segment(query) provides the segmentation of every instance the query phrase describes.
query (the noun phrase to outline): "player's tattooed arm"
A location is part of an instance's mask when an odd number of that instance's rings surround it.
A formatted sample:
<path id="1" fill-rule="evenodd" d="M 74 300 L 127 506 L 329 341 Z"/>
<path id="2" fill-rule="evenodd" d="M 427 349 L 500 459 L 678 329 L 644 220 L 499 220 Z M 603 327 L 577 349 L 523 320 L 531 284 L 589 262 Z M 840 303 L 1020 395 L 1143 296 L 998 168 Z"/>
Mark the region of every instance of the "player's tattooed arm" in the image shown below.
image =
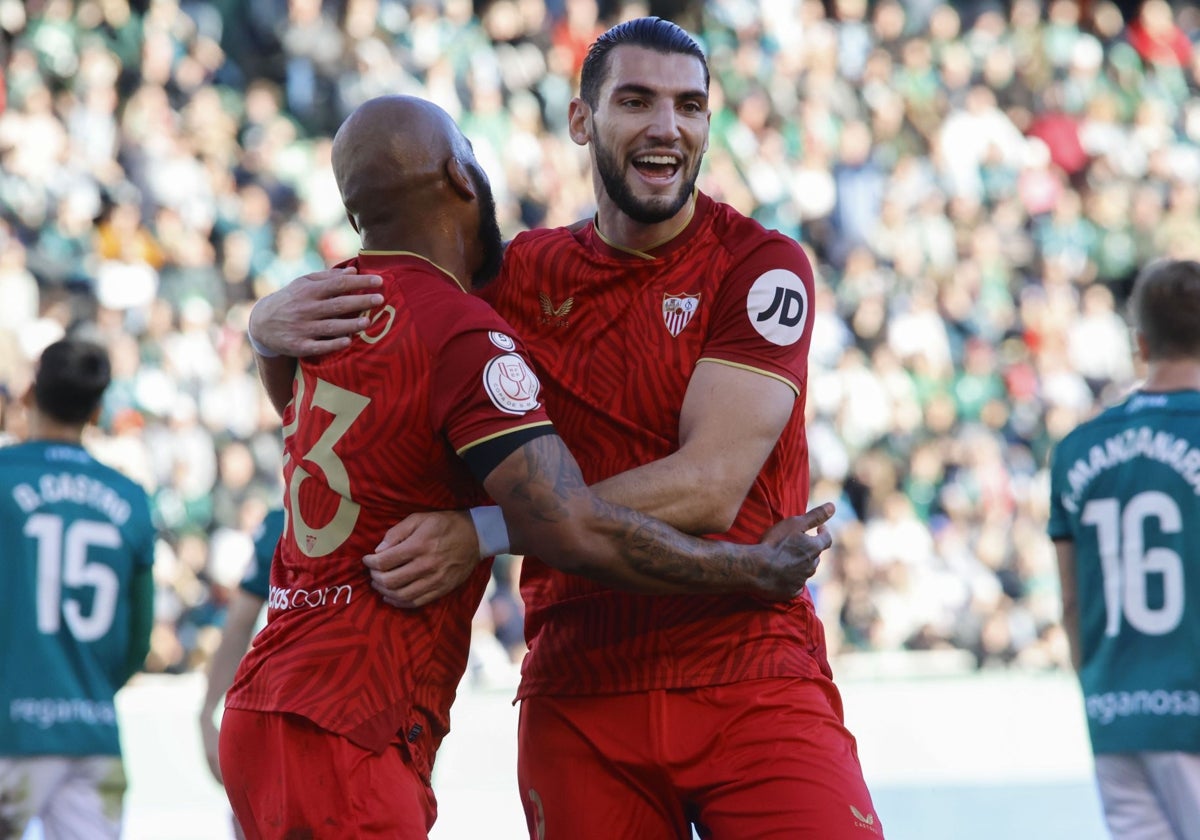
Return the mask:
<path id="1" fill-rule="evenodd" d="M 650 593 L 718 593 L 741 592 L 777 599 L 791 599 L 815 571 L 821 552 L 831 544 L 830 536 L 822 525 L 834 512 L 829 504 L 774 526 L 757 546 L 705 540 L 687 536 L 658 520 L 600 499 L 588 489 L 579 468 L 559 437 L 548 435 L 533 439 L 508 456 L 484 481 L 489 494 L 503 509 L 515 551 L 535 554 L 550 565 L 616 587 Z"/>

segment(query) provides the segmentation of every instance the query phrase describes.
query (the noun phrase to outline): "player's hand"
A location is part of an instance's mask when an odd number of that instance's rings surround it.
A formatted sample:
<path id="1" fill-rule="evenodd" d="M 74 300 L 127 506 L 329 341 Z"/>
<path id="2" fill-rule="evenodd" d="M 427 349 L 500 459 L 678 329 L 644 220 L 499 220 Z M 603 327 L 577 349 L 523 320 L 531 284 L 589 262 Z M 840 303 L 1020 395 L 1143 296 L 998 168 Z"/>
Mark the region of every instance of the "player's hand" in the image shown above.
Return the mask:
<path id="1" fill-rule="evenodd" d="M 766 595 L 780 600 L 788 600 L 796 596 L 816 571 L 820 561 L 820 554 L 832 545 L 832 537 L 824 526 L 834 513 L 836 507 L 831 503 L 826 503 L 801 515 L 785 519 L 770 528 L 762 537 L 762 544 L 773 548 L 770 573 L 767 579 Z"/>
<path id="2" fill-rule="evenodd" d="M 372 585 L 389 605 L 404 608 L 421 607 L 449 593 L 465 582 L 480 561 L 478 539 L 470 514 L 466 511 L 443 511 L 412 514 L 389 530 L 375 552 L 363 558 L 363 562 L 370 570 Z"/>
<path id="3" fill-rule="evenodd" d="M 207 714 L 202 708 L 200 715 L 200 727 L 205 755 L 210 771 L 218 783 L 224 784 L 219 761 L 219 732 L 213 721 L 213 715 L 210 709 Z"/>
<path id="4" fill-rule="evenodd" d="M 249 319 L 249 332 L 259 344 L 279 355 L 301 357 L 326 353 L 348 347 L 353 334 L 368 327 L 370 322 L 362 313 L 383 303 L 384 297 L 375 290 L 382 284 L 382 278 L 376 275 L 357 273 L 353 267 L 318 271 L 295 279 L 286 286 L 260 299 L 253 307 Z"/>

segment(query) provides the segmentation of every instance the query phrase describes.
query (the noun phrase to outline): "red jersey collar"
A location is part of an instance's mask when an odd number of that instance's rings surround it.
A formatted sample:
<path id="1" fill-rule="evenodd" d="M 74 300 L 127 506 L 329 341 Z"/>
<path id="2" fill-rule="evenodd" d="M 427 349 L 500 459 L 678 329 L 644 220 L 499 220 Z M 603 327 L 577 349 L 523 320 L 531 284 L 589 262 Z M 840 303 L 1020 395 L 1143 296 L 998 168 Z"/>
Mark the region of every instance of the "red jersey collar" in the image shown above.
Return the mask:
<path id="1" fill-rule="evenodd" d="M 591 248 L 603 256 L 624 260 L 634 260 L 651 261 L 665 258 L 687 247 L 694 239 L 697 233 L 705 224 L 712 212 L 715 202 L 705 194 L 697 190 L 692 216 L 682 230 L 669 239 L 646 251 L 639 251 L 618 246 L 608 240 L 597 228 L 595 216 L 587 228 L 587 241 Z"/>
<path id="2" fill-rule="evenodd" d="M 446 276 L 453 284 L 464 292 L 468 291 L 454 275 L 431 260 L 417 253 L 406 251 L 361 250 L 355 260 L 348 260 L 342 263 L 337 267 L 345 267 L 354 261 L 360 270 L 386 269 L 394 266 L 411 265 L 414 261 L 418 263 L 435 269 Z"/>

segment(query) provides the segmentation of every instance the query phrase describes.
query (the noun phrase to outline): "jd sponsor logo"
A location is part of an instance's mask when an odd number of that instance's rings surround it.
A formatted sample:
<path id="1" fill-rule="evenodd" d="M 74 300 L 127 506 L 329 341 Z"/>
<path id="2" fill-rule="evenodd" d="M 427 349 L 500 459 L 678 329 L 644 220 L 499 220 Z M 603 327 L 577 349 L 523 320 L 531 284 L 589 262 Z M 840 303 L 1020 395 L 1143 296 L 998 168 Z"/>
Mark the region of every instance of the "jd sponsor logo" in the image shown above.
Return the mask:
<path id="1" fill-rule="evenodd" d="M 762 274 L 754 283 L 749 292 L 746 305 L 749 318 L 757 332 L 773 344 L 787 346 L 795 343 L 803 337 L 806 325 L 809 304 L 807 292 L 802 280 L 795 273 L 782 269 L 773 269 Z"/>

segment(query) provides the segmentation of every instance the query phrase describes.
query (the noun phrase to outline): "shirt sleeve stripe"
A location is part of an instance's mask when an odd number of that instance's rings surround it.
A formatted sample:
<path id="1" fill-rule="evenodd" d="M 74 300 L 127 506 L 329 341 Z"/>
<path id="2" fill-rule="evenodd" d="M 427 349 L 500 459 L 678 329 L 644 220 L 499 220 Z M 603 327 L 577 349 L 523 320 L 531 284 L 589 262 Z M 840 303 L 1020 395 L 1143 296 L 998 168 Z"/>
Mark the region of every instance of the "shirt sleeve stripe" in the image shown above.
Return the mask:
<path id="1" fill-rule="evenodd" d="M 542 426 L 553 426 L 550 421 L 546 420 L 521 426 L 511 427 L 473 441 L 456 450 L 456 454 L 461 457 L 469 450 L 475 447 L 489 442 L 506 435 Z"/>
<path id="2" fill-rule="evenodd" d="M 792 381 L 785 377 L 774 372 L 744 364 L 711 357 L 701 357 L 696 363 L 707 362 L 721 364 L 766 376 L 777 380 L 785 384 L 799 397 L 800 392 L 798 388 Z"/>
<path id="3" fill-rule="evenodd" d="M 482 483 L 501 462 L 518 449 L 530 441 L 542 436 L 555 434 L 556 430 L 550 422 L 542 422 L 513 428 L 477 441 L 462 449 L 459 454 L 476 479 Z"/>

